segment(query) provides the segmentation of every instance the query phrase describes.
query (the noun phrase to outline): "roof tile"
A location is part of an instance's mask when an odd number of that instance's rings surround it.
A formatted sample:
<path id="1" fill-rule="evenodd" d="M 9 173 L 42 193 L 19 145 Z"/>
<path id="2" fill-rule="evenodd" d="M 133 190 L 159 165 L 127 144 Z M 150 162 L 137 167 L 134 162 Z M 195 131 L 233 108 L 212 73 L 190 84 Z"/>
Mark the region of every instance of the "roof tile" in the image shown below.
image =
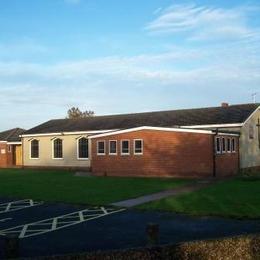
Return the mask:
<path id="1" fill-rule="evenodd" d="M 221 124 L 229 124 L 242 123 L 258 108 L 260 104 L 242 104 L 240 105 L 231 105 L 227 107 L 215 107 L 191 109 L 174 110 L 129 114 L 125 114 L 102 116 L 97 116 L 80 119 L 61 119 L 51 120 L 33 128 L 25 132 L 25 134 L 59 133 L 60 132 L 87 131 L 117 129 L 123 129 L 141 126 L 169 127 L 198 125 Z"/>

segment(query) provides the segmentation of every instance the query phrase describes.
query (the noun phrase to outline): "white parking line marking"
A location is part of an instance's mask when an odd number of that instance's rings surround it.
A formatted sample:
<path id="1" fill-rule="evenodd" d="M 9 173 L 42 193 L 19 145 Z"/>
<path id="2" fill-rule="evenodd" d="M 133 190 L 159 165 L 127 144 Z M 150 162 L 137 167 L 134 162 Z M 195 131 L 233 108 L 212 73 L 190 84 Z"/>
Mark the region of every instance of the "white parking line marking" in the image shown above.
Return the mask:
<path id="1" fill-rule="evenodd" d="M 101 207 L 101 209 L 106 215 L 108 213 L 104 207 Z"/>
<path id="2" fill-rule="evenodd" d="M 20 234 L 21 237 L 25 237 L 24 236 L 27 230 L 28 226 L 28 224 L 27 224 L 25 225 L 24 225 Z"/>
<path id="3" fill-rule="evenodd" d="M 57 218 L 54 218 L 53 220 L 51 229 L 54 230 L 57 228 Z"/>
<path id="4" fill-rule="evenodd" d="M 34 236 L 54 231 L 85 222 L 119 212 L 126 210 L 124 209 L 118 209 L 99 207 L 87 209 L 75 212 L 60 216 L 48 219 L 43 220 L 36 222 L 10 228 L 4 230 L 0 230 L 0 235 L 5 236 L 9 234 L 16 234 L 20 239 L 23 238 Z M 44 225 L 45 227 L 40 228 Z"/>
<path id="5" fill-rule="evenodd" d="M 6 218 L 4 219 L 0 219 L 0 222 L 5 222 L 9 220 L 12 220 L 12 218 Z"/>
<path id="6" fill-rule="evenodd" d="M 44 203 L 42 202 L 37 202 L 30 199 L 26 199 L 24 200 L 14 201 L 1 204 L 0 205 L 0 214 L 3 213 L 7 213 L 12 211 L 16 211 L 19 210 L 36 206 L 41 205 Z"/>

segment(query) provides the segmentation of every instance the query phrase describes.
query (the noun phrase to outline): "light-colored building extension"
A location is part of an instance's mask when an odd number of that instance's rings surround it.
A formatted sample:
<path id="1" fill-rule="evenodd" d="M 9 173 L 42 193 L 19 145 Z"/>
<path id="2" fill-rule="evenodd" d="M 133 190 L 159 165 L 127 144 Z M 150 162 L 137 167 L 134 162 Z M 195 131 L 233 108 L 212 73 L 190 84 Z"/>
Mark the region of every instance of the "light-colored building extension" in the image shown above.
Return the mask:
<path id="1" fill-rule="evenodd" d="M 252 110 L 250 110 L 249 115 L 243 122 L 229 124 L 229 123 L 213 125 L 202 125 L 184 126 L 185 128 L 200 129 L 205 129 L 210 130 L 221 131 L 236 132 L 240 134 L 239 150 L 240 152 L 240 168 L 243 169 L 258 167 L 260 167 L 260 109 L 259 104 L 255 104 L 252 106 Z"/>
<path id="2" fill-rule="evenodd" d="M 67 119 L 51 120 L 27 131 L 22 135 L 23 157 L 23 167 L 42 167 L 79 168 L 83 170 L 92 170 L 94 174 L 114 175 L 153 176 L 205 176 L 233 174 L 239 169 L 252 169 L 260 166 L 260 109 L 259 104 L 228 105 L 224 103 L 219 107 L 165 111 L 107 116 L 98 116 L 80 119 Z M 141 154 L 135 153 L 135 140 L 139 140 L 138 144 L 142 150 Z M 122 135 L 122 131 L 132 132 L 130 137 Z M 124 154 L 123 149 L 129 151 Z"/>

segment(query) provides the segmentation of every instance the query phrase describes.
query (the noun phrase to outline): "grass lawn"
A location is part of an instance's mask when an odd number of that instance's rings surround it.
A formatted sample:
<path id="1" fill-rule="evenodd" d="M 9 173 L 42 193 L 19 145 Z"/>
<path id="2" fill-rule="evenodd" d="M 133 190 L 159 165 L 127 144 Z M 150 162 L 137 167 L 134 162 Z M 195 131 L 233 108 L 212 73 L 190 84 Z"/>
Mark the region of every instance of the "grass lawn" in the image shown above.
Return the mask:
<path id="1" fill-rule="evenodd" d="M 88 204 L 97 205 L 106 204 L 147 194 L 173 188 L 177 186 L 182 185 L 188 182 L 187 180 L 173 179 L 147 178 L 136 178 L 104 177 L 75 177 L 72 173 L 65 171 L 22 170 L 20 169 L 0 169 L 0 197 L 26 198 L 54 202 L 61 202 L 77 204 Z"/>
<path id="2" fill-rule="evenodd" d="M 154 202 L 142 205 L 138 208 L 153 210 L 162 210 L 195 215 L 212 215 L 228 217 L 247 218 L 260 218 L 260 178 L 252 179 L 245 179 L 241 177 L 238 177 L 234 179 L 223 181 L 198 191 L 176 197 L 171 197 Z"/>

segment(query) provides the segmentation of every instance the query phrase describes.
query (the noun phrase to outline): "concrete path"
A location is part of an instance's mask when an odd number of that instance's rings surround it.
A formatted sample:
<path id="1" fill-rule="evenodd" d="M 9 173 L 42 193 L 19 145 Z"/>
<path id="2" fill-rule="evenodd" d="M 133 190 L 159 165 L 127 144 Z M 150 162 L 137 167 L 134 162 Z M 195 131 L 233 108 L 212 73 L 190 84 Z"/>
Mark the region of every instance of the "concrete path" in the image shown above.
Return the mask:
<path id="1" fill-rule="evenodd" d="M 167 197 L 180 195 L 186 193 L 192 192 L 206 187 L 216 182 L 216 180 L 201 180 L 183 186 L 174 188 L 174 189 L 162 191 L 160 192 L 147 195 L 136 198 L 113 203 L 111 205 L 119 207 L 131 208 L 145 203 L 162 199 Z"/>

